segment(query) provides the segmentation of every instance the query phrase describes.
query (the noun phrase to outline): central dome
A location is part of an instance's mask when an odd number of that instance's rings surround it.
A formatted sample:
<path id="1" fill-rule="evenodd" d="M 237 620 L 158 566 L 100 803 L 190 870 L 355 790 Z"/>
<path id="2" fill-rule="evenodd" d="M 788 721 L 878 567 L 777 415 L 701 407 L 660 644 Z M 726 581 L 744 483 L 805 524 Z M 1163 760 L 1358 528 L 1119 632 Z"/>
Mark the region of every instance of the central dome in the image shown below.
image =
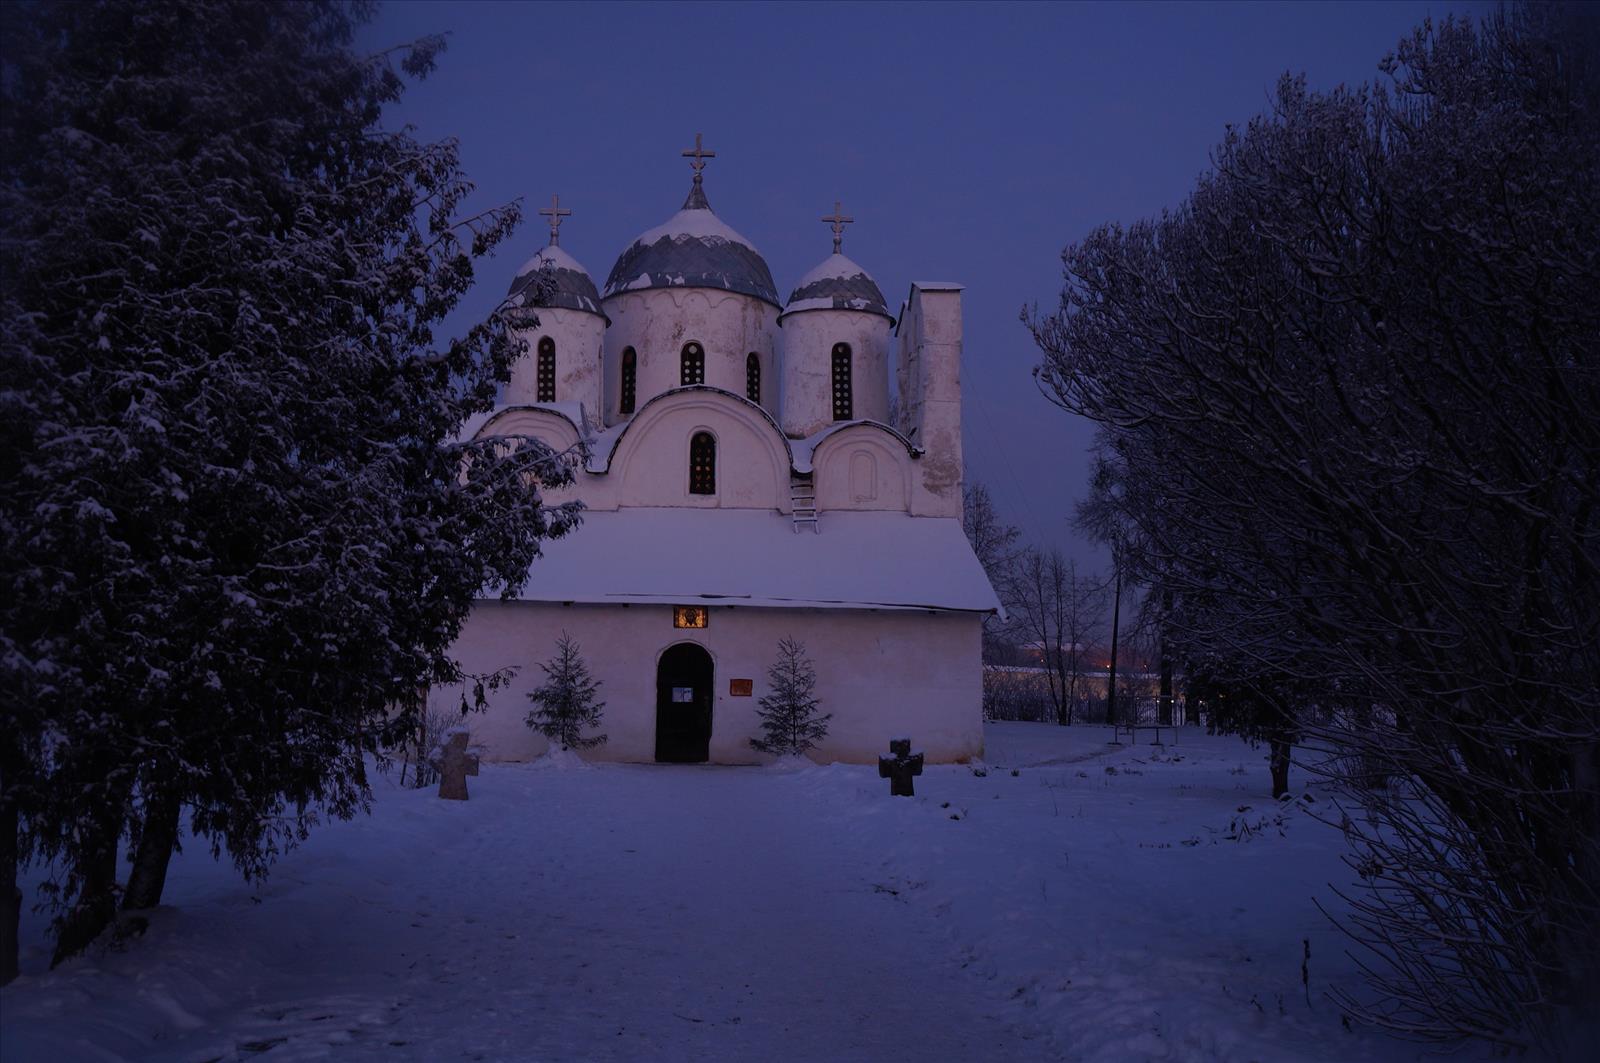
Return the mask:
<path id="1" fill-rule="evenodd" d="M 682 209 L 663 224 L 638 236 L 617 260 L 610 273 L 602 295 L 604 299 L 624 292 L 665 287 L 716 288 L 752 296 L 782 309 L 769 268 L 760 254 L 748 240 L 720 220 L 712 211 L 697 181 Z"/>

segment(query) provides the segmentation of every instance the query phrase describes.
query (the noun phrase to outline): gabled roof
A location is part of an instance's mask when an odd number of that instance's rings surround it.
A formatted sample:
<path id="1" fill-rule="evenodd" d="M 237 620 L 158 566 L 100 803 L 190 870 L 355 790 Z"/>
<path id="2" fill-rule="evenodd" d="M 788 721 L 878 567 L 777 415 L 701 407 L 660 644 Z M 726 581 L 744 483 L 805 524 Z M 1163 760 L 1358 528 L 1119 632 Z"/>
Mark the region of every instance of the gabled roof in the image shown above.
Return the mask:
<path id="1" fill-rule="evenodd" d="M 528 582 L 516 598 L 521 601 L 602 604 L 714 604 L 768 608 L 881 609 L 985 613 L 998 610 L 1000 605 L 956 518 L 912 517 L 902 512 L 843 511 L 823 513 L 820 533 L 796 534 L 791 517 L 769 510 L 637 507 L 584 513 L 581 525 L 566 536 L 543 545 L 544 557 L 533 565 Z"/>

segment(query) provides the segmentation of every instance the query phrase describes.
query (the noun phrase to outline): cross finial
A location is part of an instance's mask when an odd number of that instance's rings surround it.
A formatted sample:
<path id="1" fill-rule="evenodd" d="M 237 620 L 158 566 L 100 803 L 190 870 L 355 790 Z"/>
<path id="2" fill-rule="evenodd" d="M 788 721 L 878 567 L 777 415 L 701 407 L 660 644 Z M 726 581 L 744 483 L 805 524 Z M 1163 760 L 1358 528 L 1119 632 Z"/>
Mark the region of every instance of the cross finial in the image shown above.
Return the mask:
<path id="1" fill-rule="evenodd" d="M 855 218 L 841 215 L 841 202 L 836 200 L 834 212 L 831 216 L 825 216 L 819 220 L 831 223 L 833 235 L 833 253 L 841 254 L 843 228 L 845 224 L 853 223 Z"/>
<path id="2" fill-rule="evenodd" d="M 563 218 L 572 214 L 570 209 L 561 208 L 559 204 L 559 195 L 552 195 L 551 207 L 538 210 L 539 214 L 550 218 L 550 246 L 559 246 L 559 228 Z"/>
<path id="3" fill-rule="evenodd" d="M 715 158 L 716 152 L 708 151 L 703 148 L 702 134 L 697 132 L 695 148 L 682 151 L 682 156 L 692 158 L 691 166 L 694 171 L 693 183 L 699 185 L 702 181 L 702 172 L 705 167 L 705 158 Z"/>

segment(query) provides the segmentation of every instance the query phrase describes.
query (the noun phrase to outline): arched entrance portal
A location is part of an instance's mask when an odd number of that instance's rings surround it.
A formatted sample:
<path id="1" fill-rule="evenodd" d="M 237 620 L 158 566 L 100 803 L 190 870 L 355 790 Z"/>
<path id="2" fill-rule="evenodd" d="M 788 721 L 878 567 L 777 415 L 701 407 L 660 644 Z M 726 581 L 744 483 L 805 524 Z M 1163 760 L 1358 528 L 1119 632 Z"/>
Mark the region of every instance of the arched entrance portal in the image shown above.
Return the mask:
<path id="1" fill-rule="evenodd" d="M 667 649 L 659 660 L 657 681 L 657 717 L 655 758 L 658 762 L 681 763 L 699 763 L 708 761 L 712 711 L 713 661 L 705 649 L 693 643 L 680 643 Z"/>

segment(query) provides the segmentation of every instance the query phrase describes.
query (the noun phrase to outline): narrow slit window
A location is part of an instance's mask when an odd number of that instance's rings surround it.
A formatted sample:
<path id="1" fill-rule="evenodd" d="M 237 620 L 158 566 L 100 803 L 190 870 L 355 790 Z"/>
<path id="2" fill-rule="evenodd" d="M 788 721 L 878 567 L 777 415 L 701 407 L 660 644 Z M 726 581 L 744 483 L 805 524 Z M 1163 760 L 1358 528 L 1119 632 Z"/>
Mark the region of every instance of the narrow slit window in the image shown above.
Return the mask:
<path id="1" fill-rule="evenodd" d="M 753 402 L 759 404 L 761 400 L 761 367 L 758 355 L 752 351 L 747 357 L 746 369 L 747 373 L 747 397 Z"/>
<path id="2" fill-rule="evenodd" d="M 851 368 L 851 349 L 848 344 L 840 343 L 833 346 L 832 355 L 833 420 L 853 420 L 853 409 Z"/>
<path id="3" fill-rule="evenodd" d="M 690 494 L 712 495 L 716 492 L 715 481 L 716 444 L 714 438 L 708 431 L 695 433 L 690 442 Z"/>
<path id="4" fill-rule="evenodd" d="M 545 336 L 539 340 L 537 351 L 537 402 L 556 402 L 556 380 L 555 345 L 552 338 Z"/>
<path id="5" fill-rule="evenodd" d="M 682 348 L 681 365 L 681 385 L 686 386 L 703 384 L 705 379 L 705 356 L 703 348 L 697 343 L 690 342 Z"/>
<path id="6" fill-rule="evenodd" d="M 632 347 L 626 347 L 622 354 L 620 392 L 620 413 L 625 414 L 632 414 L 635 410 L 637 365 L 636 352 Z"/>

